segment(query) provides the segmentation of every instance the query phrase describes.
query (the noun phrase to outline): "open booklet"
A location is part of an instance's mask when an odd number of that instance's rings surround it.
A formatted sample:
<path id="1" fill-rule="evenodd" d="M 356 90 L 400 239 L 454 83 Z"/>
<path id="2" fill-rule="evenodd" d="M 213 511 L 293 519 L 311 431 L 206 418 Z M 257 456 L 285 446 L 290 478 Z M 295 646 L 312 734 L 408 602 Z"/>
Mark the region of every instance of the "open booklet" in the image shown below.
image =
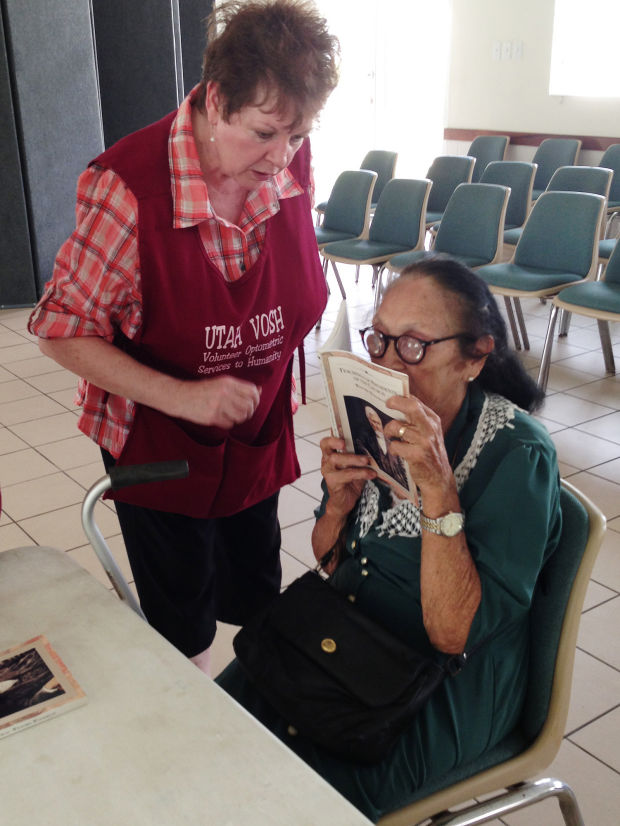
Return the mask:
<path id="1" fill-rule="evenodd" d="M 345 304 L 343 300 L 334 330 L 319 352 L 333 434 L 345 440 L 345 451 L 371 456 L 371 465 L 377 472 L 378 476 L 392 486 L 399 495 L 415 500 L 416 489 L 410 475 L 408 465 L 399 457 L 389 453 L 389 440 L 384 433 L 385 426 L 391 419 L 404 420 L 403 414 L 386 406 L 386 401 L 393 395 L 409 395 L 408 379 L 405 374 L 373 364 L 367 360 L 347 351 L 350 346 L 349 330 Z"/>
<path id="2" fill-rule="evenodd" d="M 4 651 L 0 652 L 0 738 L 86 703 L 86 696 L 45 636 L 41 635 Z"/>

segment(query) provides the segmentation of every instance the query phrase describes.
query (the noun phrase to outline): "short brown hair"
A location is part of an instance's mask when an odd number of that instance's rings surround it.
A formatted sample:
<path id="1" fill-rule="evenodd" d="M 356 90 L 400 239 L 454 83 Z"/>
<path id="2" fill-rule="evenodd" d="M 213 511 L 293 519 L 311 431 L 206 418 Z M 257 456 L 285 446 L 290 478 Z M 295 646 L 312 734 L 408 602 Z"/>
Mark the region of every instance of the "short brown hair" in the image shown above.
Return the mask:
<path id="1" fill-rule="evenodd" d="M 207 83 L 211 81 L 217 83 L 222 96 L 223 116 L 226 120 L 246 106 L 256 103 L 261 90 L 268 94 L 275 90 L 279 112 L 292 105 L 295 110 L 295 124 L 322 108 L 338 81 L 337 59 L 339 52 L 338 40 L 328 32 L 326 22 L 309 0 L 229 0 L 216 8 L 207 20 L 208 44 L 203 57 L 203 70 L 196 105 L 203 110 Z"/>

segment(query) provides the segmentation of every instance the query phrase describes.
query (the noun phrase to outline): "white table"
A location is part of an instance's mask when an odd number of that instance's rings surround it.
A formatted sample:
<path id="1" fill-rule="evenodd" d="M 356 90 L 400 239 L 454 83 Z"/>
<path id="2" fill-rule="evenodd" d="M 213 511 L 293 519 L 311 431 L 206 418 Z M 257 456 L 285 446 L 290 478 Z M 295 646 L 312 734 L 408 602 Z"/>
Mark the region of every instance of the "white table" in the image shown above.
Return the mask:
<path id="1" fill-rule="evenodd" d="M 51 548 L 30 547 L 0 552 L 0 651 L 44 633 L 89 697 L 87 704 L 0 740 L 0 822 L 14 826 L 140 826 L 191 824 L 195 826 L 323 826 L 357 826 L 370 822 L 125 605 L 63 553 Z"/>

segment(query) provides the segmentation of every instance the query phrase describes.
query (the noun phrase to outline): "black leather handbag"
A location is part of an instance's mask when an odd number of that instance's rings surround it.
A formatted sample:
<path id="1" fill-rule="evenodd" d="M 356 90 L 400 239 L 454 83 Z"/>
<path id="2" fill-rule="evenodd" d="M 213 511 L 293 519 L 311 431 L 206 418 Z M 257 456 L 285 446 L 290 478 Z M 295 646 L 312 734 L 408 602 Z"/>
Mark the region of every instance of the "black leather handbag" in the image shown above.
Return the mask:
<path id="1" fill-rule="evenodd" d="M 430 695 L 447 676 L 457 673 L 466 661 L 466 654 L 450 656 L 443 664 L 417 653 L 367 616 L 315 572 L 309 572 L 296 580 L 267 607 L 239 631 L 233 641 L 234 650 L 241 665 L 259 692 L 290 726 L 289 731 L 305 737 L 337 756 L 356 763 L 372 765 L 386 757 L 407 725 Z"/>

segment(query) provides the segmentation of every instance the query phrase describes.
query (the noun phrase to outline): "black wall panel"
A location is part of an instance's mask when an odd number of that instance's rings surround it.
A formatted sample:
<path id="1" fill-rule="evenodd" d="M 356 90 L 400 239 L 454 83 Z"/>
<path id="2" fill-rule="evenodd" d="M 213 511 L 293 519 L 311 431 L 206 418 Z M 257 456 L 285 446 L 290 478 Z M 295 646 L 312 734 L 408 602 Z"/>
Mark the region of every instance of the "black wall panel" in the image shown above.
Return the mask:
<path id="1" fill-rule="evenodd" d="M 76 179 L 91 158 L 100 152 L 103 146 L 89 0 L 3 0 L 5 33 L 9 46 L 13 96 L 29 214 L 34 266 L 40 288 L 49 277 L 58 247 L 73 229 Z"/>
<path id="2" fill-rule="evenodd" d="M 91 158 L 119 138 L 155 120 L 177 107 L 177 99 L 199 81 L 205 38 L 205 21 L 213 0 L 0 0 L 0 162 L 2 173 L 0 192 L 0 307 L 33 304 L 51 274 L 57 250 L 74 228 L 76 180 Z"/>
<path id="3" fill-rule="evenodd" d="M 34 303 L 36 299 L 36 291 L 25 197 L 22 176 L 19 148 L 11 92 L 9 68 L 0 6 L 0 165 L 1 175 L 0 198 L 0 307 Z"/>
<path id="4" fill-rule="evenodd" d="M 213 5 L 212 0 L 179 0 L 180 6 L 180 17 L 185 95 L 200 81 L 202 66 L 202 57 L 206 44 L 206 19 L 210 13 Z"/>
<path id="5" fill-rule="evenodd" d="M 181 97 L 200 79 L 201 59 L 205 41 L 204 19 L 209 12 L 211 4 L 208 0 L 178 0 L 181 44 L 180 54 L 175 50 L 174 19 L 171 0 L 92 0 L 105 146 L 109 146 L 123 136 L 155 121 L 177 107 L 177 65 L 185 80 L 180 89 Z"/>

